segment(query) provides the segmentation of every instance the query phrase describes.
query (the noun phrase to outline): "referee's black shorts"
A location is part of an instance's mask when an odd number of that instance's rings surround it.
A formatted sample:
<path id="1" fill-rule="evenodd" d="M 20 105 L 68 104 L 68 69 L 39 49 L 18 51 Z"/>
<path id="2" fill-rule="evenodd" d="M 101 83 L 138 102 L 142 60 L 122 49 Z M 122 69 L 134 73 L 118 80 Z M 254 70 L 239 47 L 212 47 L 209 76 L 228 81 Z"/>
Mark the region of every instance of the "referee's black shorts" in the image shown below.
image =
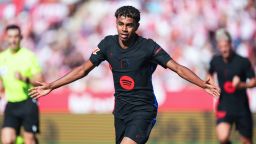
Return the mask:
<path id="1" fill-rule="evenodd" d="M 17 134 L 19 134 L 21 126 L 23 126 L 25 131 L 28 132 L 35 133 L 39 133 L 39 111 L 37 101 L 33 99 L 30 98 L 26 100 L 19 102 L 8 102 L 5 109 L 4 114 L 3 128 L 6 127 L 10 127 L 15 129 Z"/>
<path id="2" fill-rule="evenodd" d="M 128 118 L 122 119 L 115 117 L 114 120 L 115 128 L 116 140 L 116 144 L 120 144 L 123 138 L 126 137 L 130 138 L 139 144 L 145 144 L 147 141 L 149 137 L 151 131 L 155 124 L 156 120 L 156 113 L 154 112 L 141 112 L 137 113 L 133 113 L 135 114 L 129 116 Z"/>

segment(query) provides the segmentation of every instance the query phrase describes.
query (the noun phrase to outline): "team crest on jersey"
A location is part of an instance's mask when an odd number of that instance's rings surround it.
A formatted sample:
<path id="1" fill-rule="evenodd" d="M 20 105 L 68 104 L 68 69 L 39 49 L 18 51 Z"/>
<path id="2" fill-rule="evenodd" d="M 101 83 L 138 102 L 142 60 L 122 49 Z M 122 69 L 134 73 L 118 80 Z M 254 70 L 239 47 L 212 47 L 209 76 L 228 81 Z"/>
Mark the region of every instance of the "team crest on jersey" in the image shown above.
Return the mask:
<path id="1" fill-rule="evenodd" d="M 98 52 L 101 50 L 99 48 L 95 48 L 92 53 L 95 55 L 97 55 L 97 51 Z"/>

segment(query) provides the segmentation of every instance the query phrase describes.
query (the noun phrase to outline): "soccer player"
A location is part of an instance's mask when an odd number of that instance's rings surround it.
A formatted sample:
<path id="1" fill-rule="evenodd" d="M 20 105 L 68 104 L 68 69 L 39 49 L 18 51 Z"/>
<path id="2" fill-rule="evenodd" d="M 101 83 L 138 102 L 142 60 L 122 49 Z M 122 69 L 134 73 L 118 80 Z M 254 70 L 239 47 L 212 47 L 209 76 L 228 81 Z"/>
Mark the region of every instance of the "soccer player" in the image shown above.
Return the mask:
<path id="1" fill-rule="evenodd" d="M 210 74 L 211 78 L 215 72 L 221 89 L 221 93 L 220 98 L 217 104 L 217 109 L 216 113 L 217 121 L 216 132 L 217 130 L 217 136 L 221 144 L 230 144 L 230 136 L 232 124 L 235 124 L 237 129 L 241 135 L 241 140 L 243 144 L 252 144 L 253 129 L 253 125 L 252 116 L 249 107 L 248 99 L 246 91 L 247 88 L 251 88 L 256 86 L 256 80 L 254 71 L 252 66 L 248 59 L 242 57 L 235 53 L 232 49 L 232 40 L 230 35 L 225 29 L 221 29 L 217 31 L 216 36 L 217 45 L 221 55 L 214 56 L 210 63 L 209 75 Z"/>
<path id="2" fill-rule="evenodd" d="M 23 137 L 26 144 L 33 144 L 37 143 L 36 133 L 40 132 L 39 131 L 39 112 L 38 108 L 37 101 L 31 98 L 28 94 L 28 89 L 36 82 L 34 81 L 42 80 L 41 69 L 38 63 L 35 55 L 29 50 L 25 48 L 21 47 L 20 43 L 22 39 L 22 36 L 20 27 L 16 25 L 8 25 L 5 30 L 9 47 L 4 51 L 0 55 L 0 65 L 1 73 L 0 77 L 2 88 L 4 89 L 7 103 L 4 113 L 4 118 L 2 130 L 1 135 L 2 144 L 15 144 L 16 138 L 20 133 L 20 129 L 23 125 L 24 129 Z"/>
<path id="3" fill-rule="evenodd" d="M 207 92 L 215 96 L 219 96 L 219 92 L 217 86 L 202 80 L 191 71 L 185 67 L 178 64 L 155 42 L 151 39 L 144 38 L 136 34 L 136 30 L 139 28 L 140 14 L 139 10 L 131 6 L 122 6 L 115 12 L 116 22 L 116 26 L 118 35 L 114 35 L 106 36 L 98 45 L 94 50 L 89 60 L 82 65 L 76 68 L 61 78 L 51 83 L 40 83 L 41 86 L 35 87 L 30 90 L 30 95 L 35 98 L 38 98 L 49 93 L 53 90 L 64 85 L 68 84 L 85 76 L 95 67 L 99 65 L 102 61 L 107 60 L 109 63 L 112 71 L 115 88 L 115 96 L 114 119 L 116 139 L 116 144 L 143 144 L 147 142 L 151 131 L 155 123 L 156 119 L 158 105 L 154 93 L 152 83 L 152 75 L 158 64 L 165 68 L 168 68 L 175 72 L 183 78 L 193 83 L 202 88 Z"/>

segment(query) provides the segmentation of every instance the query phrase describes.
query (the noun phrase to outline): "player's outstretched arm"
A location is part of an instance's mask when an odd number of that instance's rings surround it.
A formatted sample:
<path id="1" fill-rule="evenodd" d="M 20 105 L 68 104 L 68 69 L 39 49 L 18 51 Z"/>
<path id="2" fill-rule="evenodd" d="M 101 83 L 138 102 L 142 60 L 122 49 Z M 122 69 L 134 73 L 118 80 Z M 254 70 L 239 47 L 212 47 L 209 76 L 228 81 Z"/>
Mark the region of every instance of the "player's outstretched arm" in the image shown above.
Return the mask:
<path id="1" fill-rule="evenodd" d="M 36 99 L 40 97 L 48 94 L 53 90 L 60 87 L 73 82 L 87 75 L 94 67 L 93 63 L 89 60 L 82 64 L 82 65 L 77 67 L 62 77 L 58 79 L 57 80 L 50 83 L 40 82 L 38 82 L 38 86 L 35 87 L 30 89 L 29 92 L 29 94 L 31 97 Z"/>
<path id="2" fill-rule="evenodd" d="M 220 93 L 220 90 L 214 83 L 209 76 L 206 81 L 201 80 L 198 76 L 189 69 L 184 66 L 181 65 L 177 63 L 173 60 L 169 60 L 171 61 L 168 61 L 166 66 L 170 69 L 175 72 L 181 77 L 198 86 L 202 88 L 208 93 L 214 96 L 215 97 L 219 97 Z"/>

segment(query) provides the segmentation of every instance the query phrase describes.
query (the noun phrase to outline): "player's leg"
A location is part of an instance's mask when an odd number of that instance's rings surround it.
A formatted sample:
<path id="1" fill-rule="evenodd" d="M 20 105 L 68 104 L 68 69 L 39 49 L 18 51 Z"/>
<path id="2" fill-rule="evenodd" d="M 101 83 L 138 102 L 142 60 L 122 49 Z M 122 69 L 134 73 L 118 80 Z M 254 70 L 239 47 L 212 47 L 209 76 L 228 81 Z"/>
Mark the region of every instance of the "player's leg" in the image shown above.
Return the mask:
<path id="1" fill-rule="evenodd" d="M 123 119 L 120 119 L 115 117 L 114 120 L 115 130 L 115 134 L 116 144 L 120 144 L 122 140 L 124 137 L 125 128 L 125 124 Z"/>
<path id="2" fill-rule="evenodd" d="M 26 144 L 38 144 L 38 140 L 37 139 L 36 134 L 29 132 L 24 132 L 23 135 L 25 143 Z"/>
<path id="3" fill-rule="evenodd" d="M 14 128 L 8 127 L 4 127 L 1 131 L 1 138 L 2 144 L 15 144 L 16 138 L 16 130 Z"/>
<path id="4" fill-rule="evenodd" d="M 2 144 L 13 144 L 15 143 L 17 134 L 19 134 L 21 124 L 21 120 L 17 116 L 17 104 L 9 103 L 7 103 L 4 113 L 4 117 L 3 124 L 1 132 L 1 138 Z"/>
<path id="5" fill-rule="evenodd" d="M 26 144 L 37 144 L 38 142 L 36 135 L 38 132 L 39 134 L 39 110 L 38 108 L 37 101 L 30 99 L 28 99 L 24 104 L 22 108 L 23 108 L 24 116 L 23 123 L 22 123 L 24 127 L 24 140 Z"/>
<path id="6" fill-rule="evenodd" d="M 253 135 L 253 122 L 251 113 L 247 113 L 247 114 L 240 115 L 237 120 L 236 123 L 236 127 L 240 134 L 240 139 L 242 143 L 243 144 L 252 144 L 253 142 L 252 143 Z"/>
<path id="7" fill-rule="evenodd" d="M 145 144 L 147 141 L 150 135 L 152 128 L 153 128 L 156 121 L 155 116 L 157 116 L 153 113 L 141 113 L 141 114 L 136 116 L 132 116 L 131 120 L 128 120 L 126 124 L 126 127 L 124 137 L 121 143 L 122 144 Z"/>
<path id="8" fill-rule="evenodd" d="M 217 124 L 216 129 L 217 137 L 220 143 L 221 144 L 231 144 L 230 140 L 231 128 L 231 124 L 226 122 L 221 122 Z"/>
<path id="9" fill-rule="evenodd" d="M 252 144 L 253 143 L 251 138 L 246 137 L 242 136 L 240 136 L 240 141 L 241 139 L 242 144 Z"/>
<path id="10" fill-rule="evenodd" d="M 128 137 L 124 137 L 121 142 L 120 144 L 137 144 L 135 141 Z"/>

